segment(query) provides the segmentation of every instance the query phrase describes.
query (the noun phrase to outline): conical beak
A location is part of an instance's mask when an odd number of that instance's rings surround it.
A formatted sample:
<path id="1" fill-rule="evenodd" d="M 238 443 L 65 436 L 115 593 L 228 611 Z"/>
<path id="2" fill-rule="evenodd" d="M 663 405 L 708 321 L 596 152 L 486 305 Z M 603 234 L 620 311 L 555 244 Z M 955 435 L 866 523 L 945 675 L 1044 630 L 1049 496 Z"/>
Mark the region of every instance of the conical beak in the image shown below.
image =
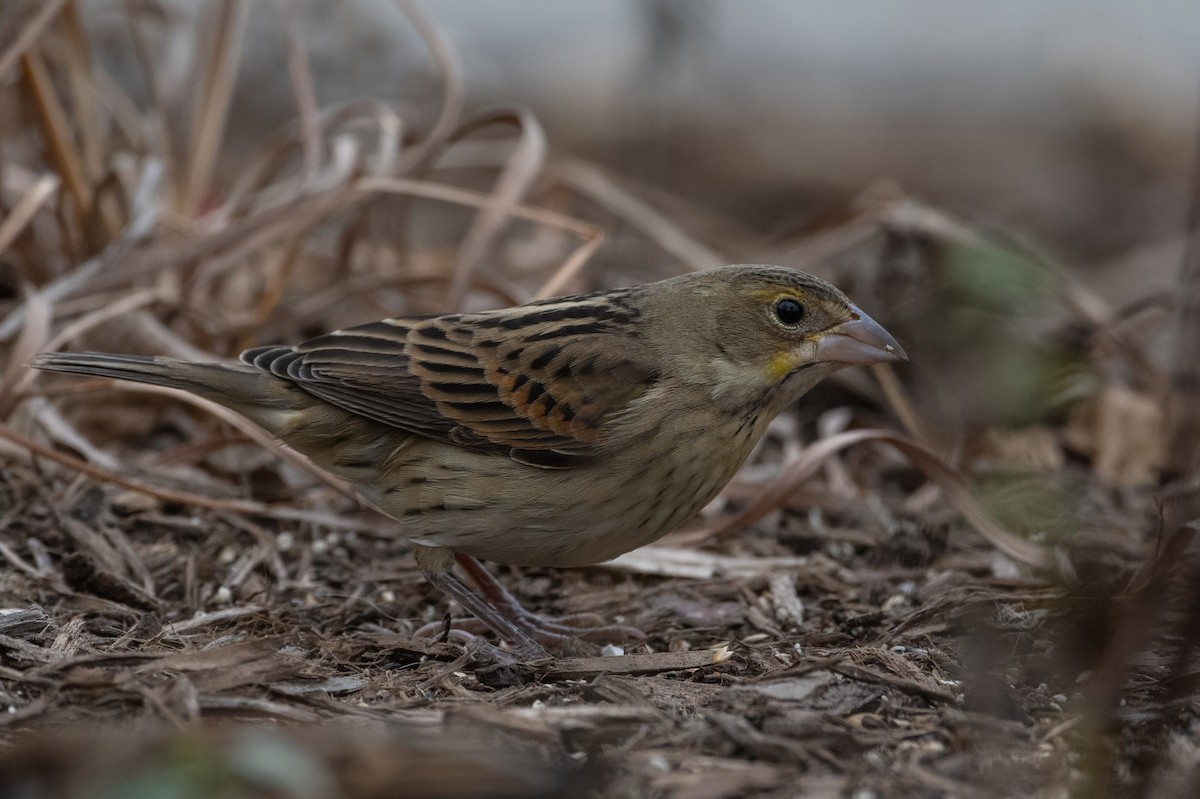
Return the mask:
<path id="1" fill-rule="evenodd" d="M 816 360 L 823 362 L 832 362 L 856 365 L 866 365 L 885 362 L 907 361 L 908 357 L 897 341 L 880 325 L 856 307 L 850 306 L 855 318 L 836 326 L 819 336 L 816 346 Z"/>

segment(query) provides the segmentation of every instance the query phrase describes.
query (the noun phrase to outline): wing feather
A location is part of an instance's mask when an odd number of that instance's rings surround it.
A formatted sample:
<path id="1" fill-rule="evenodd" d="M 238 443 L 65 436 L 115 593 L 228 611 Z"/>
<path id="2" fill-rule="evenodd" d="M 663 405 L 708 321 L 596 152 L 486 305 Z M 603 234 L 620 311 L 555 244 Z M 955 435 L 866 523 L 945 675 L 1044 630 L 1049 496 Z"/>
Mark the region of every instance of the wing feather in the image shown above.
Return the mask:
<path id="1" fill-rule="evenodd" d="M 421 436 L 467 447 L 503 452 L 518 461 L 548 468 L 563 468 L 587 462 L 596 453 L 603 438 L 605 420 L 649 388 L 657 377 L 640 352 L 629 324 L 637 313 L 617 294 L 554 300 L 499 312 L 385 320 L 323 335 L 293 347 L 261 347 L 244 352 L 241 360 L 284 379 L 326 401 L 367 418 Z"/>

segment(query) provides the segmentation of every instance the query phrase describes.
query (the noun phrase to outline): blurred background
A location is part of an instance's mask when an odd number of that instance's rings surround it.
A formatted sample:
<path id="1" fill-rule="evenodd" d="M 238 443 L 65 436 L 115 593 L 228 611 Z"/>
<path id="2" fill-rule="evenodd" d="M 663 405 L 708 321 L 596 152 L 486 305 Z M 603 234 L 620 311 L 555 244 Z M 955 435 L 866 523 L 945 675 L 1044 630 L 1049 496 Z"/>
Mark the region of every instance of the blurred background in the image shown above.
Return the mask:
<path id="1" fill-rule="evenodd" d="M 1126 0 L 965 4 L 942 0 L 907 0 L 862 4 L 774 0 L 726 1 L 606 0 L 577 4 L 522 0 L 501 3 L 431 0 L 423 5 L 457 51 L 468 109 L 524 105 L 539 119 L 555 152 L 591 157 L 649 188 L 676 194 L 766 239 L 778 239 L 819 224 L 876 180 L 893 179 L 911 193 L 988 225 L 1015 226 L 1071 257 L 1094 264 L 1147 243 L 1178 239 L 1182 229 L 1198 92 L 1200 7 L 1187 0 L 1162 0 L 1149 10 Z M 442 86 L 428 50 L 392 0 L 301 0 L 297 5 L 316 98 L 321 105 L 367 96 L 399 104 L 414 130 L 432 123 Z M 286 66 L 288 1 L 247 3 L 238 79 L 233 91 L 226 147 L 243 154 L 297 112 Z M 147 101 L 122 2 L 91 2 L 81 8 L 98 60 L 139 103 Z M 163 19 L 147 29 L 192 29 L 212 7 L 203 3 L 155 3 Z M 165 92 L 190 78 L 189 47 L 166 47 L 159 68 Z"/>

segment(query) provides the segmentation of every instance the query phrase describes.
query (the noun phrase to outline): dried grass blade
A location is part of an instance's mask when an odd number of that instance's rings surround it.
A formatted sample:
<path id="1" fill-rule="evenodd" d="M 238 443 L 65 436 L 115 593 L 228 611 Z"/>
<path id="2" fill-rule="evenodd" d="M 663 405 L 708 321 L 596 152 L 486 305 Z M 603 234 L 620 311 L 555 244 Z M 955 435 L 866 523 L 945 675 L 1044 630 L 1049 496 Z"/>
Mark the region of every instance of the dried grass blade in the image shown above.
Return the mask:
<path id="1" fill-rule="evenodd" d="M 169 108 L 160 83 L 157 77 L 157 68 L 151 57 L 141 25 L 141 16 L 134 0 L 125 0 L 125 14 L 135 57 L 153 109 L 153 124 L 147 124 L 148 129 L 157 124 L 157 134 L 150 137 L 158 156 L 166 165 L 168 174 L 175 175 L 180 174 L 174 167 L 179 154 L 178 145 L 171 122 Z"/>
<path id="2" fill-rule="evenodd" d="M 28 361 L 43 348 L 49 338 L 52 315 L 51 305 L 35 290 L 29 289 L 24 303 L 25 309 L 24 326 L 10 354 L 10 359 L 3 372 L 3 379 L 0 383 L 0 419 L 7 418 L 17 398 L 18 376 L 28 368 Z"/>
<path id="3" fill-rule="evenodd" d="M 728 262 L 726 258 L 685 232 L 652 206 L 620 186 L 596 166 L 576 159 L 570 159 L 554 163 L 553 171 L 563 182 L 601 205 L 644 233 L 667 252 L 697 271 L 720 266 Z"/>
<path id="4" fill-rule="evenodd" d="M 0 437 L 9 441 L 29 452 L 87 476 L 161 499 L 170 502 L 211 509 L 267 516 L 275 515 L 274 509 L 267 505 L 249 500 L 223 499 L 152 486 L 125 477 L 105 469 L 99 468 L 71 456 L 58 452 L 20 434 L 0 422 Z"/>
<path id="5" fill-rule="evenodd" d="M 244 31 L 245 5 L 243 0 L 222 0 L 216 7 L 216 19 L 207 32 L 210 38 L 208 51 L 202 69 L 201 89 L 196 95 L 192 111 L 189 144 L 188 170 L 182 200 L 182 210 L 187 214 L 194 214 L 201 206 L 209 191 L 221 140 L 223 135 L 241 52 L 242 35 Z"/>
<path id="6" fill-rule="evenodd" d="M 308 238 L 305 233 L 301 233 L 289 243 L 280 257 L 278 265 L 272 272 L 268 282 L 262 293 L 254 313 L 257 321 L 253 330 L 248 330 L 242 337 L 235 349 L 248 349 L 253 343 L 257 329 L 261 327 L 271 315 L 283 296 L 303 252 Z"/>
<path id="7" fill-rule="evenodd" d="M 38 179 L 21 197 L 7 216 L 0 223 L 0 252 L 6 251 L 26 227 L 41 207 L 57 190 L 60 185 L 58 176 L 47 174 Z"/>
<path id="8" fill-rule="evenodd" d="M 388 288 L 400 290 L 415 289 L 431 286 L 445 286 L 449 280 L 448 276 L 435 274 L 397 277 L 386 275 L 369 275 L 354 277 L 303 298 L 289 308 L 289 319 L 293 322 L 308 321 L 325 313 L 332 304 Z M 513 306 L 528 301 L 529 297 L 517 286 L 500 282 L 496 275 L 482 275 L 473 283 L 473 288 L 490 294 L 503 306 Z"/>
<path id="9" fill-rule="evenodd" d="M 521 202 L 542 170 L 546 157 L 546 137 L 541 125 L 531 113 L 523 108 L 510 111 L 495 112 L 471 121 L 455 134 L 456 139 L 482 127 L 499 122 L 510 122 L 516 125 L 520 132 L 516 145 L 501 171 L 491 195 L 498 205 L 515 205 Z M 445 303 L 447 310 L 454 311 L 460 308 L 471 280 L 479 264 L 510 217 L 495 206 L 483 207 L 473 221 L 459 249 L 452 280 Z"/>
<path id="10" fill-rule="evenodd" d="M 433 19 L 419 4 L 410 0 L 397 0 L 400 9 L 427 45 L 438 67 L 443 85 L 443 102 L 437 119 L 422 143 L 406 153 L 397 170 L 400 174 L 412 174 L 423 168 L 440 150 L 459 124 L 465 98 L 465 88 L 460 60 L 452 43 Z"/>
<path id="11" fill-rule="evenodd" d="M 319 127 L 316 96 L 310 67 L 304 43 L 301 24 L 299 0 L 291 0 L 288 9 L 287 44 L 288 52 L 288 68 L 297 107 L 303 162 L 301 185 L 307 185 L 320 167 L 320 150 Z"/>
<path id="12" fill-rule="evenodd" d="M 67 0 L 44 0 L 41 9 L 31 17 L 9 47 L 0 56 L 0 77 L 4 76 L 30 48 L 54 18 L 58 15 L 65 4 Z"/>
<path id="13" fill-rule="evenodd" d="M 130 222 L 125 231 L 99 255 L 89 259 L 42 288 L 41 293 L 48 302 L 55 303 L 75 296 L 88 288 L 101 291 L 105 286 L 99 284 L 101 275 L 109 279 L 110 284 L 123 285 L 121 280 L 110 280 L 117 270 L 112 268 L 115 264 L 126 265 L 125 257 L 135 244 L 151 233 L 158 217 L 159 205 L 155 200 L 163 177 L 162 163 L 153 160 L 146 163 L 131 205 Z M 0 322 L 0 341 L 5 341 L 17 332 L 24 317 L 24 306 L 19 306 Z"/>
<path id="14" fill-rule="evenodd" d="M 316 466 L 308 458 L 294 450 L 283 445 L 244 417 L 220 405 L 192 394 L 174 389 L 142 384 L 121 384 L 122 389 L 142 393 L 165 396 L 184 401 L 206 412 L 237 430 L 263 448 L 302 471 L 309 473 L 343 495 L 369 507 L 355 492 L 350 484 Z"/>
<path id="15" fill-rule="evenodd" d="M 868 441 L 880 441 L 895 447 L 929 478 L 941 486 L 949 500 L 979 534 L 999 550 L 1016 561 L 1035 568 L 1048 569 L 1054 566 L 1055 561 L 1045 549 L 1020 538 L 995 521 L 980 504 L 963 478 L 949 467 L 932 451 L 911 439 L 888 430 L 868 429 L 849 431 L 821 440 L 806 448 L 781 477 L 768 487 L 741 513 L 710 526 L 678 536 L 674 540 L 693 544 L 739 530 L 761 519 L 784 503 L 791 493 L 818 470 L 826 459 L 849 446 Z"/>
<path id="16" fill-rule="evenodd" d="M 551 210 L 518 204 L 500 203 L 490 195 L 466 189 L 406 178 L 364 177 L 352 184 L 355 190 L 368 193 L 377 192 L 416 196 L 474 207 L 493 207 L 510 216 L 564 229 L 579 235 L 581 239 L 589 240 L 601 231 L 595 226 Z"/>
<path id="17" fill-rule="evenodd" d="M 66 326 L 47 343 L 43 350 L 52 352 L 58 350 L 67 342 L 81 335 L 96 326 L 114 318 L 134 312 L 163 298 L 162 292 L 158 287 L 135 292 L 119 298 L 83 316 Z"/>
<path id="18" fill-rule="evenodd" d="M 296 191 L 284 178 L 271 185 L 288 162 L 292 151 L 297 145 L 297 131 L 289 124 L 265 139 L 259 146 L 255 155 L 250 158 L 226 194 L 222 206 L 207 216 L 205 221 L 216 226 L 247 212 L 250 208 L 261 209 L 271 207 L 272 196 L 282 196 L 290 200 Z M 404 123 L 394 109 L 382 102 L 363 100 L 349 102 L 324 109 L 317 115 L 315 135 L 318 140 L 348 126 L 370 122 L 377 130 L 379 141 L 373 157 L 362 159 L 367 172 L 373 174 L 386 174 L 397 161 Z M 313 182 L 322 186 L 335 185 L 333 181 L 319 175 Z"/>
<path id="19" fill-rule="evenodd" d="M 72 2 L 64 10 L 62 20 L 69 46 L 64 49 L 65 71 L 71 104 L 74 114 L 75 128 L 86 172 L 94 177 L 103 174 L 107 144 L 102 127 L 97 125 L 96 93 L 91 69 L 89 41 L 80 18 L 78 5 Z M 113 220 L 102 220 L 110 225 L 108 232 L 110 236 L 117 232 Z"/>
<path id="20" fill-rule="evenodd" d="M 601 674 L 642 675 L 701 668 L 722 662 L 730 657 L 730 651 L 725 647 L 715 649 L 675 652 L 632 653 L 617 657 L 575 657 L 556 660 L 541 676 L 546 681 L 577 679 L 588 679 Z M 599 705 L 592 708 L 575 708 L 581 716 L 588 715 L 593 717 L 622 712 L 622 720 L 627 720 L 631 716 L 641 723 L 652 723 L 659 720 L 655 712 L 647 708 L 631 708 L 619 710 L 610 706 Z"/>
<path id="21" fill-rule="evenodd" d="M 542 299 L 559 295 L 565 291 L 568 284 L 581 272 L 583 268 L 603 243 L 605 236 L 603 230 L 597 230 L 596 234 L 579 246 L 568 258 L 544 283 L 535 294 L 535 299 Z"/>
<path id="22" fill-rule="evenodd" d="M 57 351 L 66 342 L 103 322 L 131 313 L 160 298 L 161 294 L 156 288 L 135 293 L 118 299 L 78 319 L 63 329 L 36 351 Z M 6 381 L 4 386 L 12 386 L 13 393 L 18 397 L 24 396 L 35 376 L 34 370 L 27 370 L 14 384 Z M 94 457 L 89 458 L 95 462 Z"/>
<path id="23" fill-rule="evenodd" d="M 910 436 L 920 441 L 929 441 L 926 430 L 913 404 L 891 365 L 886 363 L 872 365 L 871 370 L 880 386 L 889 405 Z"/>
<path id="24" fill-rule="evenodd" d="M 53 441 L 64 444 L 82 454 L 87 461 L 103 468 L 115 470 L 119 468 L 120 464 L 117 459 L 99 449 L 62 416 L 56 407 L 44 398 L 36 397 L 30 400 L 29 404 L 33 415 Z"/>
<path id="25" fill-rule="evenodd" d="M 139 274 L 162 270 L 199 260 L 220 257 L 233 257 L 255 251 L 317 221 L 326 215 L 363 199 L 356 191 L 337 189 L 321 194 L 302 198 L 260 212 L 251 217 L 240 219 L 209 235 L 193 239 L 157 241 L 142 248 L 111 268 L 92 286 L 98 289 L 121 284 Z"/>
<path id="26" fill-rule="evenodd" d="M 46 142 L 68 191 L 75 200 L 80 229 L 84 229 L 92 208 L 93 197 L 81 157 L 71 133 L 72 126 L 58 97 L 44 62 L 36 50 L 31 50 L 22 57 L 25 80 L 29 87 Z"/>

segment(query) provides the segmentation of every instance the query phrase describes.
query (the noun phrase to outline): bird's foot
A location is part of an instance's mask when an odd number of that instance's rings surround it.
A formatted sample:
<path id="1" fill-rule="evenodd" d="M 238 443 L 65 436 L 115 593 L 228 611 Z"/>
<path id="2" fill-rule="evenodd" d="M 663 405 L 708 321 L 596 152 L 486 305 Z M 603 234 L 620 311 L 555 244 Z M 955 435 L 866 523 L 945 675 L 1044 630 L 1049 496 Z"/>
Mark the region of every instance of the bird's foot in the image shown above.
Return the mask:
<path id="1" fill-rule="evenodd" d="M 547 618 L 526 609 L 476 559 L 461 553 L 430 552 L 419 548 L 418 561 L 427 580 L 445 594 L 459 602 L 474 618 L 427 624 L 417 630 L 417 635 L 425 637 L 452 636 L 468 644 L 484 630 L 493 632 L 509 645 L 515 655 L 529 662 L 550 657 L 543 645 L 562 652 L 579 653 L 585 642 L 611 642 L 646 638 L 640 630 L 626 625 L 607 625 L 599 615 L 588 613 L 574 614 L 559 618 Z M 449 569 L 452 556 L 479 590 L 475 591 Z"/>
<path id="2" fill-rule="evenodd" d="M 510 646 L 514 655 L 523 660 L 530 661 L 546 659 L 550 654 L 521 628 L 472 590 L 450 571 L 426 572 L 426 578 L 444 593 L 453 598 L 474 614 L 474 620 L 479 622 L 482 627 L 495 633 Z M 443 622 L 424 625 L 415 633 L 419 636 L 432 636 L 444 630 L 444 635 L 448 638 L 453 631 Z M 469 631 L 465 630 L 456 636 L 469 645 L 476 636 Z"/>
<path id="3" fill-rule="evenodd" d="M 598 614 L 582 613 L 559 617 L 549 617 L 534 613 L 519 605 L 508 607 L 498 605 L 494 608 L 531 639 L 541 644 L 565 651 L 573 651 L 579 641 L 598 643 L 623 643 L 627 641 L 645 639 L 645 633 L 634 627 L 626 625 L 606 624 Z M 474 616 L 451 619 L 448 626 L 444 621 L 427 623 L 416 631 L 415 635 L 433 638 L 443 636 L 448 640 L 466 642 L 492 628 Z"/>
<path id="4" fill-rule="evenodd" d="M 532 639 L 560 650 L 571 651 L 577 648 L 579 641 L 610 643 L 644 639 L 646 635 L 640 630 L 631 626 L 607 624 L 601 615 L 591 613 L 579 613 L 558 617 L 545 616 L 528 610 L 476 559 L 462 553 L 455 553 L 455 559 L 460 567 L 478 588 L 489 607 L 494 610 Z M 484 620 L 482 626 L 491 627 Z M 465 620 L 471 629 L 470 620 Z"/>

